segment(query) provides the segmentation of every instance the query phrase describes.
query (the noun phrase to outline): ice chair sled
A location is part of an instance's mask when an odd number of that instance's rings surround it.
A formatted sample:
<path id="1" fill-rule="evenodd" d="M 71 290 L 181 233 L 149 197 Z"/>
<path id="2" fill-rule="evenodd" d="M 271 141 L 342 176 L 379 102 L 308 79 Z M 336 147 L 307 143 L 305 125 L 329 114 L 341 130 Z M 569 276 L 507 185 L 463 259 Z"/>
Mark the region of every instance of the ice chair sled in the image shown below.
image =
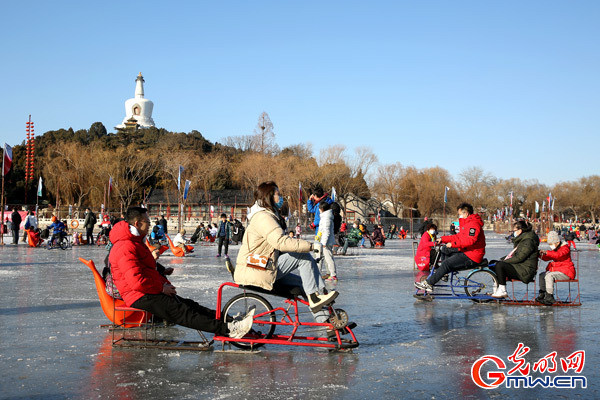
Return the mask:
<path id="1" fill-rule="evenodd" d="M 186 253 L 182 248 L 174 246 L 173 242 L 169 236 L 170 235 L 164 235 L 167 237 L 169 244 L 170 249 L 173 254 L 177 257 L 184 257 Z M 192 252 L 194 248 L 193 246 L 186 245 L 187 252 Z"/>
<path id="2" fill-rule="evenodd" d="M 112 345 L 118 347 L 124 347 L 153 348 L 169 350 L 180 350 L 203 351 L 212 349 L 211 344 L 200 331 L 201 341 L 189 341 L 162 339 L 156 339 L 156 324 L 148 324 L 152 316 L 149 312 L 129 307 L 121 300 L 115 300 L 105 291 L 106 287 L 105 282 L 99 274 L 93 261 L 79 258 L 80 261 L 89 267 L 93 274 L 98 294 L 101 304 L 103 310 L 108 319 L 112 322 L 111 328 L 112 334 Z M 148 330 L 152 330 L 153 334 L 153 338 L 149 337 Z M 128 336 L 127 331 L 137 331 L 137 338 L 135 332 Z M 139 330 L 128 329 L 131 328 L 141 328 L 143 332 Z"/>
<path id="3" fill-rule="evenodd" d="M 103 311 L 107 318 L 115 325 L 122 325 L 126 328 L 133 327 L 138 327 L 150 319 L 150 314 L 144 311 L 137 310 L 127 307 L 123 300 L 113 299 L 106 291 L 106 283 L 98 271 L 93 261 L 80 258 L 78 259 L 92 271 L 99 300 Z M 125 310 L 126 307 L 130 310 Z"/>
<path id="4" fill-rule="evenodd" d="M 28 245 L 31 247 L 39 247 L 42 241 L 39 234 L 37 235 L 34 233 L 32 229 L 28 229 L 27 231 Z"/>
<path id="5" fill-rule="evenodd" d="M 164 245 L 156 246 L 151 245 L 148 239 L 146 239 L 146 245 L 150 250 L 151 251 L 155 251 L 153 250 L 158 249 L 160 254 L 162 255 L 168 248 L 169 250 L 169 246 Z"/>
<path id="6" fill-rule="evenodd" d="M 530 282 L 524 283 L 518 279 L 507 279 L 507 285 L 509 281 L 511 284 L 511 289 L 509 293 L 509 297 L 503 300 L 499 300 L 502 304 L 511 305 L 540 305 L 535 301 L 536 293 L 536 285 L 535 276 Z M 525 289 L 524 293 L 519 292 L 515 293 L 515 282 L 518 286 L 525 285 Z M 530 295 L 530 286 L 531 282 L 533 285 L 533 290 Z"/>
<path id="7" fill-rule="evenodd" d="M 576 256 L 575 266 L 576 272 L 575 279 L 554 280 L 554 294 L 557 302 L 552 305 L 557 306 L 581 306 L 580 292 L 579 281 L 579 252 L 575 252 Z M 568 294 L 566 297 L 560 298 L 558 292 L 559 287 L 558 283 L 568 283 Z M 577 291 L 577 295 L 573 297 L 571 290 L 571 283 L 576 283 Z"/>

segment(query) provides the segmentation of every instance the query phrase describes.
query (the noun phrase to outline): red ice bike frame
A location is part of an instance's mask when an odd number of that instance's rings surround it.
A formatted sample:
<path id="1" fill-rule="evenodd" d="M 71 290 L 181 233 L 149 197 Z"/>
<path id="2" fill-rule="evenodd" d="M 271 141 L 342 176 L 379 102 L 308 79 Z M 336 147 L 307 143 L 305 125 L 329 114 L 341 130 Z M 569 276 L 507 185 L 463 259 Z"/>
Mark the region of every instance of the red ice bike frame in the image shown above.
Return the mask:
<path id="1" fill-rule="evenodd" d="M 223 319 L 228 315 L 235 318 L 231 313 L 237 311 L 243 316 L 248 310 L 248 305 L 251 301 L 256 307 L 253 324 L 253 329 L 245 337 L 238 339 L 215 335 L 213 339 L 224 343 L 230 343 L 239 348 L 253 350 L 265 344 L 317 347 L 333 350 L 344 350 L 356 348 L 359 344 L 352 330 L 357 324 L 348 321 L 347 313 L 340 309 L 334 309 L 331 304 L 327 309 L 329 316 L 328 321 L 323 323 L 300 321 L 299 305 L 309 306 L 308 302 L 296 296 L 290 296 L 285 298 L 284 302 L 288 308 L 281 307 L 273 308 L 268 300 L 255 292 L 277 295 L 266 291 L 259 291 L 230 282 L 226 282 L 219 286 L 216 309 L 216 319 Z M 239 288 L 244 291 L 230 299 L 226 305 L 222 307 L 222 294 L 225 287 Z M 327 337 L 311 336 L 304 336 L 301 327 L 312 331 L 331 332 Z M 275 327 L 289 327 L 291 334 L 275 334 Z M 342 338 L 342 335 L 349 335 L 349 338 Z"/>

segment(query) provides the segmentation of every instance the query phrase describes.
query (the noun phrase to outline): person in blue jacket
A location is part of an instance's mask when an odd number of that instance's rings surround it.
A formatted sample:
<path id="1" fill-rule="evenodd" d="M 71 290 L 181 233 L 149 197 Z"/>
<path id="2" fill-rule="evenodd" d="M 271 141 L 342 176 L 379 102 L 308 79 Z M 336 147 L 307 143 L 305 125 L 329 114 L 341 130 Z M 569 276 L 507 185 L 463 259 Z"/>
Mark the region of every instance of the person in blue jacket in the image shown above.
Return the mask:
<path id="1" fill-rule="evenodd" d="M 161 242 L 165 241 L 165 235 L 161 225 L 157 223 L 153 228 L 149 240 L 150 244 L 154 245 L 158 244 L 158 245 L 162 244 Z"/>
<path id="2" fill-rule="evenodd" d="M 52 223 L 48 228 L 48 229 L 53 231 L 51 239 L 51 243 L 52 243 L 57 239 L 59 239 L 65 236 L 66 236 L 66 225 L 55 216 L 54 215 L 51 219 Z"/>
<path id="3" fill-rule="evenodd" d="M 323 189 L 320 187 L 316 187 L 314 191 L 311 195 L 307 203 L 307 211 L 313 213 L 314 213 L 314 220 L 312 225 L 311 223 L 311 227 L 317 231 L 319 226 L 320 220 L 320 215 L 319 204 L 322 200 L 326 202 L 331 205 L 334 201 L 330 198 L 328 193 L 324 193 Z"/>

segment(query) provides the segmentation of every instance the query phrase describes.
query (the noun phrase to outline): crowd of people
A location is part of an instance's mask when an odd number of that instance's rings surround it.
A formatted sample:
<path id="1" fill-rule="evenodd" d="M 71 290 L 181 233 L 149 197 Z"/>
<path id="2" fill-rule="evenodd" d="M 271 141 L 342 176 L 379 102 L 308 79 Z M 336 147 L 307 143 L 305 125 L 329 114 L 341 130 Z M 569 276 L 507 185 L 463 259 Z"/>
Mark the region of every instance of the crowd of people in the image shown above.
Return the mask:
<path id="1" fill-rule="evenodd" d="M 349 247 L 384 247 L 387 239 L 407 239 L 408 233 L 402 226 L 390 225 L 386 231 L 382 224 L 374 224 L 370 230 L 365 222 L 357 220 L 350 224 L 342 220 L 339 204 L 320 188 L 315 189 L 308 200 L 307 208 L 314 216 L 311 225 L 315 232 L 314 242 L 302 238 L 302 227 L 298 223 L 293 230 L 288 230 L 283 198 L 275 182 L 263 182 L 255 189 L 253 206 L 249 209 L 246 227 L 238 220 L 221 213 L 218 224 L 199 224 L 189 240 L 184 229 L 180 229 L 171 244 L 187 253 L 194 250 L 190 243 L 216 242 L 216 257 L 226 257 L 235 283 L 270 290 L 279 285 L 301 288 L 316 322 L 325 322 L 328 316 L 322 310 L 337 298 L 338 272 L 334 256 L 346 254 Z M 215 318 L 216 312 L 180 295 L 167 277 L 174 271 L 158 263 L 161 252 L 152 246 L 163 246 L 169 242 L 167 220 L 162 216 L 151 222 L 146 209 L 132 206 L 120 219 L 101 214 L 101 222 L 90 209 L 86 209 L 83 225 L 85 239 L 80 232 L 73 235 L 74 243 L 91 245 L 104 239 L 109 243 L 104 278 L 112 280 L 119 295 L 128 306 L 148 311 L 164 320 L 191 328 L 233 337 L 242 337 L 252 329 L 252 311 L 238 319 L 222 321 Z M 548 306 L 554 303 L 553 289 L 555 280 L 575 279 L 575 269 L 571 257 L 571 246 L 575 247 L 574 241 L 584 238 L 600 241 L 596 227 L 579 226 L 563 232 L 551 231 L 547 236 L 548 250 L 539 250 L 540 240 L 529 221 L 519 220 L 512 225 L 511 241 L 514 248 L 505 256 L 486 265 L 497 275 L 497 282 L 490 296 L 500 299 L 508 297 L 506 283 L 512 279 L 527 283 L 535 280 L 539 259 L 549 263 L 539 276 L 540 291 L 536 300 Z M 453 272 L 478 267 L 483 261 L 486 244 L 483 220 L 467 202 L 457 206 L 459 225 L 451 235 L 438 236 L 438 226 L 431 220 L 422 225 L 420 241 L 415 256 L 415 263 L 420 273 L 414 287 L 425 293 L 431 293 L 435 285 Z M 26 218 L 24 239 L 51 235 L 49 241 L 61 241 L 68 233 L 67 222 L 53 217 L 49 227 L 41 230 L 33 211 L 29 211 Z M 18 244 L 21 216 L 15 208 L 9 220 L 14 242 Z M 229 259 L 229 243 L 241 244 L 234 264 Z M 322 276 L 320 262 L 327 272 Z M 334 287 L 327 289 L 325 282 L 331 283 Z M 95 228 L 100 231 L 94 239 Z"/>

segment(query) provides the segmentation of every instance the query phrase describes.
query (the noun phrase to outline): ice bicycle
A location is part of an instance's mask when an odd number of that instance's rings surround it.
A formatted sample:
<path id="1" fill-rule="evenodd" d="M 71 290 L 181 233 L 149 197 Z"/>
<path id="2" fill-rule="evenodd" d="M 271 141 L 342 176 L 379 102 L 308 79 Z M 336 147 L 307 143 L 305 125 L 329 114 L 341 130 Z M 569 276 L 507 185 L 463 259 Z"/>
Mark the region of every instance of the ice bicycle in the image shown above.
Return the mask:
<path id="1" fill-rule="evenodd" d="M 356 323 L 349 321 L 348 314 L 340 308 L 334 308 L 334 302 L 323 308 L 328 316 L 326 322 L 314 322 L 305 293 L 301 287 L 289 286 L 275 282 L 273 290 L 269 291 L 258 287 L 240 285 L 230 282 L 225 282 L 218 288 L 216 311 L 216 319 L 228 320 L 240 318 L 247 314 L 251 307 L 255 307 L 255 312 L 252 330 L 245 336 L 239 339 L 214 335 L 213 340 L 221 342 L 223 347 L 228 343 L 238 348 L 246 350 L 253 350 L 267 344 L 314 347 L 323 348 L 333 351 L 348 351 L 360 345 L 352 330 L 356 327 Z M 242 293 L 235 294 L 223 307 L 223 292 L 225 288 L 234 288 L 241 289 Z M 263 295 L 270 295 L 283 298 L 283 306 L 274 307 Z M 286 332 L 276 333 L 276 328 Z"/>
<path id="2" fill-rule="evenodd" d="M 431 294 L 418 289 L 413 296 L 419 300 L 430 301 L 434 299 L 468 299 L 477 302 L 485 302 L 497 300 L 491 296 L 497 282 L 497 275 L 488 267 L 488 260 L 484 258 L 481 263 L 475 264 L 467 265 L 462 269 L 456 271 L 452 271 L 433 286 L 434 290 Z M 428 274 L 424 273 L 419 276 L 420 280 L 424 280 L 433 274 L 435 270 L 439 265 L 441 253 L 441 246 L 435 246 L 436 254 L 432 269 Z M 461 274 L 466 272 L 466 276 Z"/>
<path id="3" fill-rule="evenodd" d="M 493 269 L 497 261 L 489 261 L 484 258 L 481 263 L 467 266 L 463 269 L 451 272 L 439 282 L 433 286 L 435 292 L 427 293 L 418 289 L 413 296 L 419 300 L 430 301 L 436 298 L 443 299 L 467 299 L 481 303 L 494 301 L 506 305 L 517 305 L 540 306 L 545 305 L 536 300 L 536 284 L 535 279 L 530 282 L 524 283 L 516 279 L 506 281 L 511 283 L 512 289 L 509 293 L 509 297 L 500 299 L 491 296 L 498 281 L 497 276 Z M 554 292 L 557 301 L 551 305 L 556 307 L 575 306 L 581 306 L 579 282 L 579 258 L 577 253 L 576 266 L 576 279 L 557 280 L 554 282 L 555 288 Z M 435 246 L 436 255 L 433 267 L 428 274 L 422 272 L 416 276 L 422 280 L 432 275 L 439 263 L 441 245 Z M 559 296 L 558 283 L 568 283 L 567 295 Z M 516 294 L 514 282 L 519 282 L 525 284 L 525 292 Z M 532 294 L 529 293 L 529 283 L 533 284 Z M 572 295 L 572 290 L 576 290 L 576 294 Z M 466 277 L 460 274 L 466 272 Z"/>

